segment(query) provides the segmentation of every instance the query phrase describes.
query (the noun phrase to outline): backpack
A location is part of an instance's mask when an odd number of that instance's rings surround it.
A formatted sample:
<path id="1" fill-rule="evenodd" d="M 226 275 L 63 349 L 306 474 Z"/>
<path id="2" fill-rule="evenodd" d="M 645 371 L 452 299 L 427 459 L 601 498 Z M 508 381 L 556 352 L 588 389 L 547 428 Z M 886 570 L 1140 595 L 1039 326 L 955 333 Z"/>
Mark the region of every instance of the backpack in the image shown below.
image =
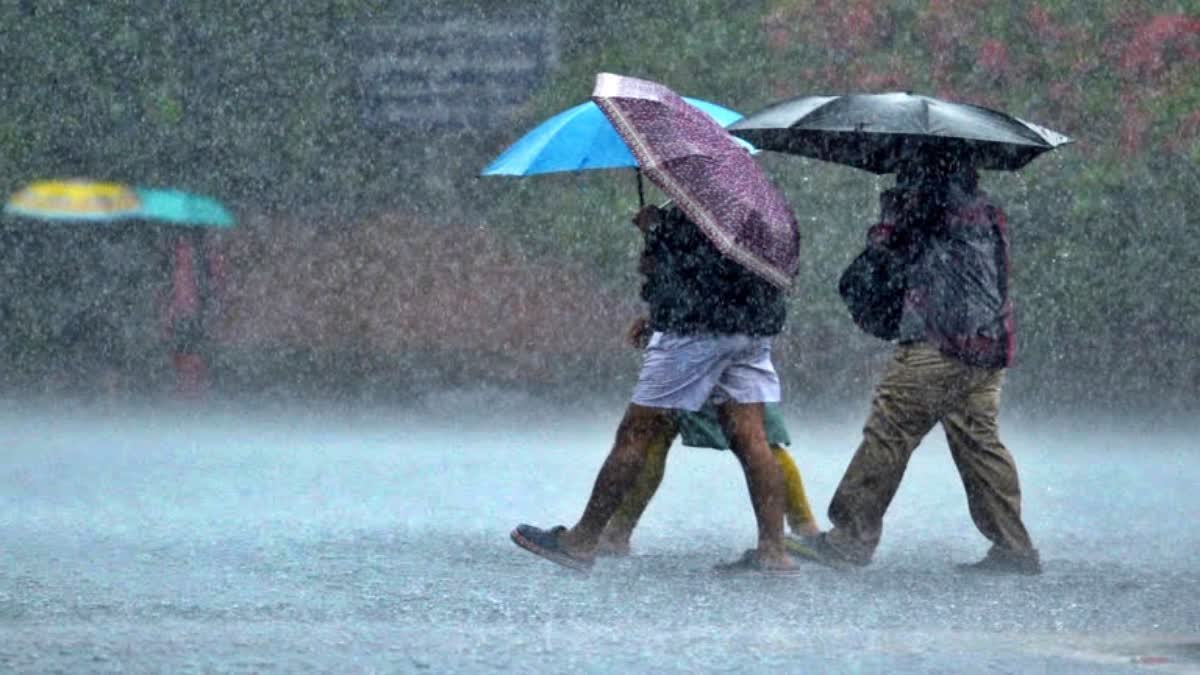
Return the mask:
<path id="1" fill-rule="evenodd" d="M 906 286 L 904 261 L 899 255 L 880 246 L 868 245 L 847 267 L 839 278 L 838 292 L 849 310 L 852 319 L 859 328 L 871 335 L 886 340 L 893 340 L 898 337 Z"/>

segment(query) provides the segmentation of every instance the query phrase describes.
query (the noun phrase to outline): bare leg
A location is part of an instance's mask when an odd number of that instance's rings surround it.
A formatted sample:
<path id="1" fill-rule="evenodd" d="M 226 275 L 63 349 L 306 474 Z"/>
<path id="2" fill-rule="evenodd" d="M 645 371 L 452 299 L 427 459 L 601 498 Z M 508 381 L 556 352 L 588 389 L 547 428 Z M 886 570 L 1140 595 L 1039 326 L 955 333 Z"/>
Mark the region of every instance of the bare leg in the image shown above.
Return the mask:
<path id="1" fill-rule="evenodd" d="M 783 535 L 784 507 L 784 479 L 766 440 L 763 423 L 763 405 L 759 403 L 729 403 L 721 404 L 719 410 L 722 426 L 734 452 L 742 464 L 758 526 L 758 544 L 757 553 L 760 564 L 767 568 L 788 569 L 794 566 L 784 548 Z"/>
<path id="2" fill-rule="evenodd" d="M 668 451 L 674 439 L 675 430 L 671 429 L 665 434 L 654 439 L 647 449 L 646 460 L 634 486 L 626 495 L 619 508 L 606 525 L 601 535 L 597 553 L 601 555 L 628 555 L 630 551 L 630 540 L 637 523 L 655 494 L 663 478 Z"/>
<path id="3" fill-rule="evenodd" d="M 626 496 L 635 485 L 645 463 L 648 450 L 653 443 L 674 427 L 670 409 L 650 408 L 630 403 L 617 431 L 613 447 L 598 474 L 590 498 L 578 523 L 560 536 L 559 541 L 563 548 L 572 555 L 585 558 L 594 556 L 601 533 Z"/>
<path id="4" fill-rule="evenodd" d="M 785 516 L 789 529 L 794 533 L 803 536 L 815 536 L 821 533 L 808 500 L 801 475 L 794 461 L 784 446 L 771 444 L 770 448 L 783 475 L 785 487 Z"/>

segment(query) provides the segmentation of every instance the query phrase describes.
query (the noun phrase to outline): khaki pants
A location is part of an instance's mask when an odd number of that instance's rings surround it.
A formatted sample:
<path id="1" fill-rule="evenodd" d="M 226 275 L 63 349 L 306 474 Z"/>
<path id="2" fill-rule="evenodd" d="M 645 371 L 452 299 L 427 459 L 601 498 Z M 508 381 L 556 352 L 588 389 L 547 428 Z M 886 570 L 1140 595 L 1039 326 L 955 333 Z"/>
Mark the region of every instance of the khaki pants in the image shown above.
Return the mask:
<path id="1" fill-rule="evenodd" d="M 942 423 L 954 461 L 965 487 L 970 513 L 980 532 L 1004 552 L 1020 555 L 1037 555 L 1020 516 L 1020 491 L 1015 461 L 998 438 L 997 417 L 1004 370 L 973 367 L 944 354 L 925 342 L 900 346 L 876 389 L 861 443 L 843 477 L 830 504 L 828 515 L 834 526 L 826 541 L 850 560 L 863 564 L 870 560 L 879 541 L 885 513 L 899 485 L 912 452 L 936 423 Z"/>

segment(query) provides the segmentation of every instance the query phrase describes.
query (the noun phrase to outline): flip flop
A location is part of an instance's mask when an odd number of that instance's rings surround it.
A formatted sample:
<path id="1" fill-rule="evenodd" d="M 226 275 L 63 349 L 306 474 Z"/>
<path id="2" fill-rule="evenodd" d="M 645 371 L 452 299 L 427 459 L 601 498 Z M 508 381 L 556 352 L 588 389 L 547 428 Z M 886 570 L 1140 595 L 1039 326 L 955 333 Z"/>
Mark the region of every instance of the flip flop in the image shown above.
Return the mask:
<path id="1" fill-rule="evenodd" d="M 572 555 L 564 550 L 559 543 L 559 536 L 567 529 L 562 526 L 557 526 L 549 530 L 545 530 L 526 524 L 520 524 L 511 532 L 510 536 L 514 543 L 524 549 L 558 564 L 577 571 L 588 572 L 591 568 L 593 563 L 592 559 L 587 559 Z"/>
<path id="2" fill-rule="evenodd" d="M 719 574 L 745 574 L 749 573 L 768 576 L 799 576 L 804 574 L 804 570 L 798 567 L 784 569 L 767 567 L 762 564 L 755 549 L 747 549 L 739 559 L 730 562 L 717 564 L 713 569 Z"/>

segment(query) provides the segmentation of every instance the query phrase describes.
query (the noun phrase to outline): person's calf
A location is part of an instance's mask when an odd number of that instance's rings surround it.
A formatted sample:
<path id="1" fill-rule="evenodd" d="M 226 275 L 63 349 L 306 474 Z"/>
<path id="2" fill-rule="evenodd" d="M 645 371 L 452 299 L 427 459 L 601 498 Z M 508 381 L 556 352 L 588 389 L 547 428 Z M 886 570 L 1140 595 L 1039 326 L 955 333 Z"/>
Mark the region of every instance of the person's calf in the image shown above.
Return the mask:
<path id="1" fill-rule="evenodd" d="M 791 565 L 783 540 L 784 508 L 785 501 L 783 476 L 767 443 L 763 427 L 763 407 L 761 403 L 725 403 L 719 409 L 722 426 L 731 443 L 732 448 L 743 467 L 759 531 L 758 556 L 762 564 L 785 569 Z"/>
<path id="2" fill-rule="evenodd" d="M 597 475 L 590 498 L 579 521 L 561 535 L 560 540 L 563 546 L 574 554 L 591 557 L 594 553 L 602 533 L 636 483 L 646 460 L 649 448 L 671 428 L 672 420 L 669 411 L 630 404 L 617 432 L 613 447 Z"/>
<path id="3" fill-rule="evenodd" d="M 652 499 L 660 484 L 664 474 L 667 455 L 676 432 L 673 427 L 669 433 L 655 439 L 647 448 L 645 460 L 637 480 L 632 488 L 627 491 L 621 504 L 605 526 L 600 536 L 596 551 L 597 555 L 624 556 L 630 553 L 630 542 L 633 532 L 646 508 Z"/>

